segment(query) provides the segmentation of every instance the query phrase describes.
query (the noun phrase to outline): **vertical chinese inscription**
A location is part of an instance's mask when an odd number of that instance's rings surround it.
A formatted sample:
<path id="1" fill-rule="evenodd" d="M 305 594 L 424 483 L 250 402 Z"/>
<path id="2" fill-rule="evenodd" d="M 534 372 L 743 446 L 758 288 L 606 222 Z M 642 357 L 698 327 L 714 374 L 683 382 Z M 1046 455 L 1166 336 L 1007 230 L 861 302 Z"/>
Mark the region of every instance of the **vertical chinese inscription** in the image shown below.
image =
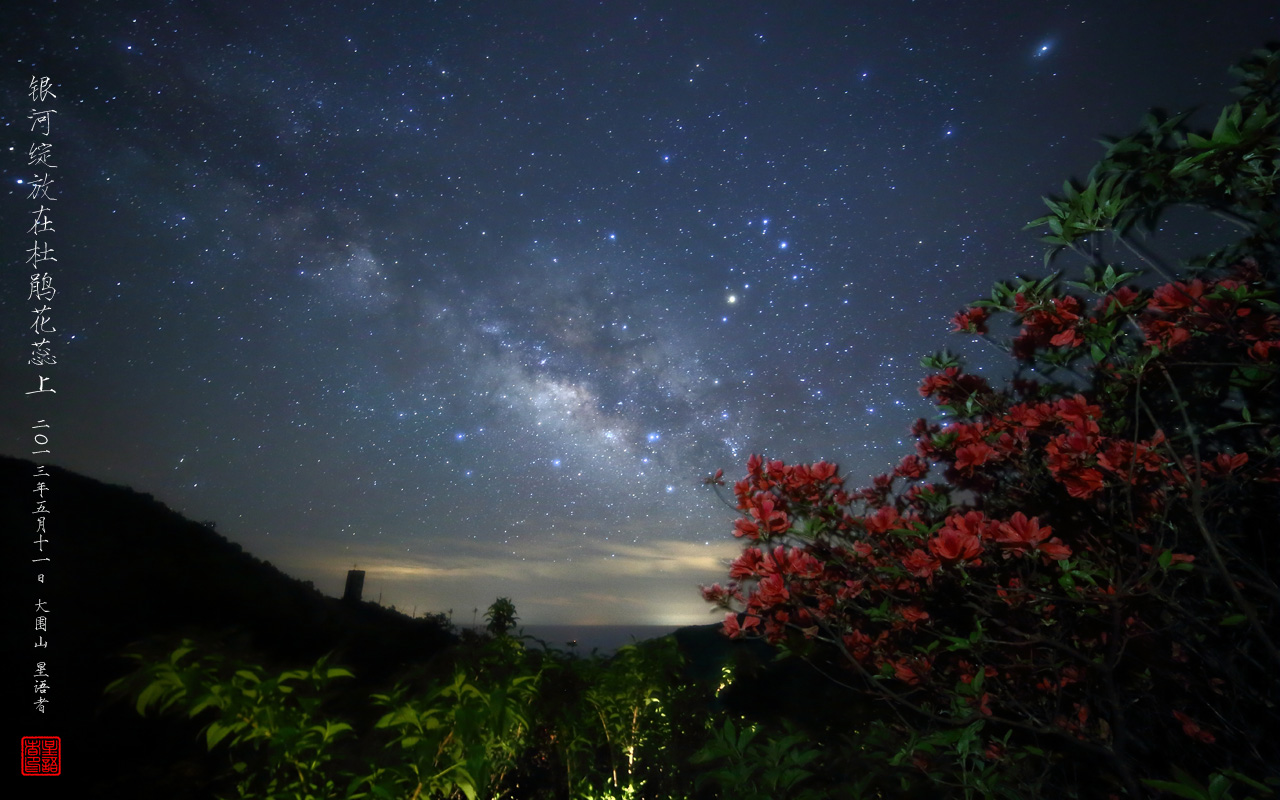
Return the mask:
<path id="1" fill-rule="evenodd" d="M 57 603 L 46 591 L 46 577 L 52 566 L 53 539 L 52 510 L 56 505 L 56 493 L 46 466 L 53 453 L 54 428 L 48 412 L 51 398 L 56 394 L 57 328 L 54 322 L 58 260 L 55 245 L 59 175 L 54 148 L 58 97 L 51 78 L 33 75 L 27 88 L 30 104 L 26 169 L 30 177 L 24 179 L 29 223 L 23 252 L 28 299 L 30 343 L 24 354 L 31 369 L 25 394 L 31 397 L 34 411 L 30 429 L 30 452 L 37 463 L 29 485 L 31 579 L 26 600 L 33 652 L 27 660 L 32 690 L 30 706 L 40 718 L 55 701 L 56 669 L 48 654 L 50 642 L 57 637 L 56 617 Z M 23 744 L 22 775 L 60 775 L 61 739 L 55 736 L 25 737 Z"/>

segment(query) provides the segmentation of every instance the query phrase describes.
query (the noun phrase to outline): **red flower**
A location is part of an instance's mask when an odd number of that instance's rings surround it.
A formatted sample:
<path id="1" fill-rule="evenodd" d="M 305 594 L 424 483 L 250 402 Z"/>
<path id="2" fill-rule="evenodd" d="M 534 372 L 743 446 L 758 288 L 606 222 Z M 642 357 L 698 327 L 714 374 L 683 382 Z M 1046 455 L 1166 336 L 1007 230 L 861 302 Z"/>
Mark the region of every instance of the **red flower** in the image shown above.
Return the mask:
<path id="1" fill-rule="evenodd" d="M 745 537 L 753 541 L 759 539 L 759 529 L 757 523 L 745 518 L 737 518 L 734 523 L 734 529 L 733 533 L 735 537 L 740 538 Z"/>
<path id="2" fill-rule="evenodd" d="M 1166 320 L 1145 318 L 1139 323 L 1146 337 L 1146 343 L 1171 350 L 1190 340 L 1192 334 L 1187 329 L 1173 322 Z"/>
<path id="3" fill-rule="evenodd" d="M 1083 423 L 1100 419 L 1103 413 L 1099 406 L 1089 404 L 1085 397 L 1079 393 L 1070 398 L 1065 398 L 1058 400 L 1054 407 L 1060 418 L 1078 428 Z"/>
<path id="4" fill-rule="evenodd" d="M 1153 292 L 1148 308 L 1152 311 L 1163 312 L 1167 313 L 1189 308 L 1198 301 L 1204 294 L 1205 287 L 1201 280 L 1195 279 L 1189 284 L 1178 282 L 1157 287 Z"/>
<path id="5" fill-rule="evenodd" d="M 1068 546 L 1062 543 L 1057 537 L 1041 543 L 1036 548 L 1044 555 L 1053 560 L 1063 560 L 1070 557 L 1072 552 Z"/>
<path id="6" fill-rule="evenodd" d="M 903 565 L 913 576 L 929 579 L 941 564 L 938 560 L 917 548 L 912 553 L 902 560 Z"/>
<path id="7" fill-rule="evenodd" d="M 895 476 L 914 480 L 923 478 L 928 469 L 927 463 L 923 459 L 916 455 L 908 455 L 903 458 L 898 467 L 893 470 Z"/>
<path id="8" fill-rule="evenodd" d="M 862 521 L 868 533 L 875 535 L 883 534 L 890 530 L 902 528 L 902 520 L 897 510 L 891 506 L 882 506 Z"/>
<path id="9" fill-rule="evenodd" d="M 994 538 L 997 527 L 995 523 L 987 519 L 981 511 L 970 511 L 963 514 L 953 514 L 946 519 L 946 527 L 967 535 L 983 539 Z"/>
<path id="10" fill-rule="evenodd" d="M 1203 462 L 1204 469 L 1211 474 L 1220 475 L 1226 475 L 1245 465 L 1248 461 L 1249 457 L 1247 453 L 1232 455 L 1221 453 L 1212 461 Z"/>
<path id="11" fill-rule="evenodd" d="M 964 332 L 980 334 L 988 333 L 986 322 L 990 315 L 989 311 L 982 307 L 973 307 L 957 314 L 952 318 L 953 332 Z"/>
<path id="12" fill-rule="evenodd" d="M 1113 292 L 1104 297 L 1101 303 L 1101 307 L 1104 312 L 1109 312 L 1113 311 L 1122 312 L 1130 309 L 1139 298 L 1139 292 L 1129 287 L 1119 287 Z"/>
<path id="13" fill-rule="evenodd" d="M 1037 517 L 1028 518 L 1021 512 L 1016 512 L 1008 522 L 1000 523 L 995 537 L 996 541 L 1009 550 L 1020 553 L 1025 553 L 1036 550 L 1055 560 L 1067 559 L 1071 554 L 1071 549 L 1056 538 L 1050 538 L 1053 529 L 1049 526 L 1041 527 Z"/>
<path id="14" fill-rule="evenodd" d="M 955 467 L 965 474 L 971 474 L 974 467 L 984 464 L 993 456 L 997 455 L 997 451 L 992 447 L 984 442 L 964 445 L 956 450 L 956 456 Z"/>
<path id="15" fill-rule="evenodd" d="M 775 499 L 770 495 L 762 493 L 755 498 L 757 504 L 750 508 L 750 513 L 756 520 L 761 530 L 768 534 L 782 533 L 789 529 L 790 521 L 784 512 L 776 509 Z"/>
<path id="16" fill-rule="evenodd" d="M 709 587 L 703 586 L 700 590 L 704 600 L 718 605 L 727 604 L 729 600 L 735 593 L 722 587 L 717 583 Z"/>
<path id="17" fill-rule="evenodd" d="M 1078 329 L 1074 328 L 1069 328 L 1053 336 L 1050 340 L 1050 344 L 1061 347 L 1076 347 L 1083 343 L 1084 339 Z"/>
<path id="18" fill-rule="evenodd" d="M 1050 421 L 1052 410 L 1046 402 L 1034 405 L 1024 404 L 1016 405 L 1009 409 L 1008 416 L 1009 421 L 1018 426 L 1029 429 L 1034 429 Z"/>
<path id="19" fill-rule="evenodd" d="M 723 626 L 724 633 L 731 638 L 738 638 L 743 633 L 759 626 L 760 622 L 759 618 L 753 615 L 748 614 L 740 615 L 744 618 L 739 622 L 740 613 L 734 612 L 727 612 Z"/>
<path id="20" fill-rule="evenodd" d="M 1065 473 L 1058 475 L 1058 479 L 1067 489 L 1069 495 L 1081 499 L 1086 499 L 1103 488 L 1102 474 L 1096 469 L 1088 468 L 1075 472 Z"/>
<path id="21" fill-rule="evenodd" d="M 1248 350 L 1248 355 L 1253 359 L 1262 362 L 1268 361 L 1273 351 L 1280 350 L 1280 341 L 1260 341 L 1254 343 Z"/>
<path id="22" fill-rule="evenodd" d="M 838 466 L 824 461 L 820 461 L 810 466 L 810 472 L 813 480 L 817 482 L 828 482 L 834 484 L 838 484 L 842 482 L 837 476 Z"/>
<path id="23" fill-rule="evenodd" d="M 1211 744 L 1217 740 L 1212 733 L 1203 729 L 1198 723 L 1182 712 L 1174 710 L 1172 715 L 1181 723 L 1184 734 L 1198 741 L 1207 744 Z"/>
<path id="24" fill-rule="evenodd" d="M 923 664 L 908 659 L 904 657 L 892 662 L 895 677 L 904 682 L 910 685 L 916 685 L 920 683 L 921 679 L 920 673 L 927 671 L 927 663 Z"/>
<path id="25" fill-rule="evenodd" d="M 928 545 L 930 551 L 945 565 L 951 565 L 963 561 L 972 561 L 978 558 L 982 551 L 982 544 L 980 539 L 970 533 L 960 531 L 948 526 L 941 529 L 936 537 L 929 540 Z"/>
<path id="26" fill-rule="evenodd" d="M 761 578 L 757 586 L 757 596 L 761 604 L 767 608 L 784 604 L 790 599 L 790 593 L 782 575 L 775 573 Z"/>
<path id="27" fill-rule="evenodd" d="M 899 609 L 899 611 L 905 621 L 913 625 L 918 622 L 929 618 L 929 614 L 926 612 L 913 606 L 905 606 Z"/>
<path id="28" fill-rule="evenodd" d="M 1023 512 L 1019 511 L 1014 514 L 1008 522 L 1003 522 L 998 525 L 997 542 L 1009 549 L 1021 551 L 1026 551 L 1033 548 L 1046 539 L 1052 533 L 1052 528 L 1047 526 L 1041 529 L 1037 517 L 1028 518 Z"/>
<path id="29" fill-rule="evenodd" d="M 748 547 L 730 564 L 729 577 L 733 580 L 741 580 L 759 575 L 764 558 L 759 548 L 753 547 Z"/>

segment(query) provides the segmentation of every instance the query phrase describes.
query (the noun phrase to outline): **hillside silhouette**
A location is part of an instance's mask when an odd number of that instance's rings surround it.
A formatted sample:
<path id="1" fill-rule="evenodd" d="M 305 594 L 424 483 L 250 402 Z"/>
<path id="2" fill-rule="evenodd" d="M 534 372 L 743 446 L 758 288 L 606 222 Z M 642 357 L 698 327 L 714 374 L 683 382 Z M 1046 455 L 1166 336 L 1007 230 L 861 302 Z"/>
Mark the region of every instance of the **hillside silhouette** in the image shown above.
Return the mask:
<path id="1" fill-rule="evenodd" d="M 309 663 L 326 653 L 352 668 L 361 681 L 382 681 L 406 665 L 425 660 L 457 641 L 453 633 L 432 620 L 415 619 L 369 602 L 350 603 L 326 596 L 227 540 L 209 525 L 190 521 L 148 494 L 108 484 L 56 467 L 46 467 L 48 518 L 42 554 L 35 544 L 35 462 L 0 456 L 0 523 L 4 531 L 4 630 L 11 680 L 3 694 L 3 709 L 12 737 L 52 734 L 64 737 L 64 778 L 100 780 L 108 772 L 130 775 L 129 765 L 155 761 L 171 770 L 194 740 L 186 730 L 173 741 L 155 743 L 155 727 L 148 727 L 145 740 L 131 736 L 140 721 L 133 709 L 105 700 L 102 689 L 133 666 L 119 655 L 126 650 L 146 650 L 185 635 L 215 643 L 227 654 L 253 653 L 260 663 L 287 665 Z M 48 664 L 48 705 L 43 715 L 34 711 L 34 670 L 38 660 Z M 36 600 L 43 601 L 48 623 L 45 648 L 35 648 Z M 44 566 L 45 584 L 37 584 L 33 557 L 51 558 Z"/>

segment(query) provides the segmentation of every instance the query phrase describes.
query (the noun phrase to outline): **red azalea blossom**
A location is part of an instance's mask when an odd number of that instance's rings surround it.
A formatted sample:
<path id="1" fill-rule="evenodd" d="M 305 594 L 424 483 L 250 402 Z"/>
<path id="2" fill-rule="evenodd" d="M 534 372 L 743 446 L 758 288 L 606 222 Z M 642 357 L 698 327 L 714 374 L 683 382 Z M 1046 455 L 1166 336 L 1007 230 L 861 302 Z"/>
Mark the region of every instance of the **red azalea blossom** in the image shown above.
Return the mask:
<path id="1" fill-rule="evenodd" d="M 964 445 L 956 450 L 956 468 L 967 474 L 971 473 L 974 468 L 985 463 L 998 453 L 994 448 L 983 442 L 978 442 L 973 444 Z"/>
<path id="2" fill-rule="evenodd" d="M 1122 286 L 1105 296 L 1100 304 L 1101 310 L 1108 313 L 1118 313 L 1132 309 L 1140 298 L 1140 292 L 1130 287 Z"/>
<path id="3" fill-rule="evenodd" d="M 732 562 L 729 572 L 729 576 L 732 580 L 739 581 L 759 574 L 763 563 L 763 555 L 758 547 L 748 547 Z"/>
<path id="4" fill-rule="evenodd" d="M 759 538 L 759 528 L 756 522 L 745 518 L 740 518 L 734 521 L 734 529 L 733 533 L 735 537 L 755 540 Z"/>
<path id="5" fill-rule="evenodd" d="M 1084 340 L 1083 336 L 1078 328 L 1068 328 L 1050 338 L 1050 344 L 1060 347 L 1075 347 L 1083 344 Z"/>
<path id="6" fill-rule="evenodd" d="M 1203 462 L 1203 466 L 1206 472 L 1216 475 L 1225 476 L 1248 463 L 1249 457 L 1247 453 L 1232 455 L 1223 453 L 1218 455 L 1214 460 Z"/>
<path id="7" fill-rule="evenodd" d="M 762 494 L 757 496 L 757 503 L 749 509 L 750 513 L 755 519 L 760 529 L 767 534 L 783 533 L 790 528 L 790 521 L 784 512 L 776 509 L 775 500 L 771 495 Z"/>
<path id="8" fill-rule="evenodd" d="M 1257 341 L 1249 348 L 1248 353 L 1249 357 L 1255 361 L 1264 362 L 1271 360 L 1273 351 L 1280 351 L 1280 341 Z"/>
<path id="9" fill-rule="evenodd" d="M 1204 729 L 1195 721 L 1187 715 L 1175 709 L 1172 713 L 1175 718 L 1181 724 L 1184 734 L 1202 743 L 1211 744 L 1216 741 L 1216 737 L 1210 732 Z"/>
<path id="10" fill-rule="evenodd" d="M 909 685 L 919 684 L 923 673 L 927 673 L 929 664 L 918 659 L 910 658 L 900 658 L 892 663 L 895 677 Z"/>
<path id="11" fill-rule="evenodd" d="M 1010 422 L 1019 427 L 1033 430 L 1049 422 L 1052 417 L 1052 409 L 1050 405 L 1043 403 L 1033 405 L 1029 404 L 1019 404 L 1009 409 L 1008 417 Z"/>
<path id="12" fill-rule="evenodd" d="M 995 538 L 997 542 L 1009 549 L 1024 551 L 1032 549 L 1047 538 L 1052 533 L 1052 528 L 1047 526 L 1041 529 L 1037 518 L 1028 518 L 1024 513 L 1019 511 L 1014 514 L 1009 521 L 998 524 L 998 532 Z"/>
<path id="13" fill-rule="evenodd" d="M 902 519 L 897 510 L 891 506 L 883 506 L 864 519 L 863 523 L 868 533 L 878 535 L 901 527 Z"/>
<path id="14" fill-rule="evenodd" d="M 1139 323 L 1145 334 L 1147 343 L 1168 350 L 1174 350 L 1191 340 L 1191 332 L 1177 323 L 1168 320 L 1145 318 Z"/>
<path id="15" fill-rule="evenodd" d="M 973 307 L 957 314 L 952 319 L 953 332 L 961 332 L 983 334 L 988 332 L 986 322 L 990 315 L 989 309 L 981 307 Z"/>
<path id="16" fill-rule="evenodd" d="M 928 468 L 927 464 L 923 459 L 916 455 L 907 455 L 902 460 L 899 465 L 894 471 L 895 476 L 914 480 L 923 478 L 927 472 Z"/>
<path id="17" fill-rule="evenodd" d="M 982 542 L 976 537 L 969 533 L 960 531 L 950 527 L 944 527 L 928 543 L 929 550 L 945 565 L 951 565 L 964 561 L 974 561 L 982 552 Z"/>
<path id="18" fill-rule="evenodd" d="M 1063 473 L 1058 476 L 1059 481 L 1065 486 L 1070 496 L 1082 499 L 1086 499 L 1103 488 L 1102 474 L 1096 469 L 1088 468 L 1074 472 Z"/>
<path id="19" fill-rule="evenodd" d="M 931 578 L 940 566 L 939 560 L 917 548 L 902 560 L 902 564 L 912 575 L 922 578 Z"/>
<path id="20" fill-rule="evenodd" d="M 910 623 L 916 623 L 929 618 L 929 614 L 922 610 L 913 606 L 906 606 L 899 609 L 899 613 L 902 615 L 903 619 Z"/>
<path id="21" fill-rule="evenodd" d="M 760 619 L 753 615 L 748 614 L 742 615 L 735 612 L 728 612 L 725 617 L 723 628 L 724 632 L 731 638 L 737 638 L 746 632 L 760 625 Z M 739 622 L 740 615 L 743 621 Z"/>
<path id="22" fill-rule="evenodd" d="M 734 535 L 748 540 L 728 568 L 730 584 L 701 589 L 705 599 L 729 611 L 722 628 L 731 636 L 754 635 L 775 643 L 802 635 L 869 681 L 889 681 L 887 694 L 864 687 L 873 703 L 909 702 L 927 715 L 1026 721 L 1099 750 L 1115 749 L 1116 702 L 1100 694 L 1097 665 L 1114 662 L 1119 701 L 1141 709 L 1144 738 L 1182 757 L 1194 749 L 1183 737 L 1211 746 L 1216 736 L 1181 710 L 1170 721 L 1164 708 L 1201 708 L 1208 691 L 1234 700 L 1249 693 L 1212 673 L 1221 663 L 1175 640 L 1191 614 L 1230 608 L 1210 593 L 1232 586 L 1210 568 L 1173 570 L 1172 566 L 1208 563 L 1205 539 L 1190 520 L 1231 541 L 1227 570 L 1273 562 L 1270 537 L 1256 548 L 1249 537 L 1267 521 L 1256 485 L 1280 479 L 1276 456 L 1258 444 L 1274 440 L 1274 372 L 1261 363 L 1280 354 L 1280 314 L 1276 313 L 1273 263 L 1249 276 L 1185 281 L 1144 292 L 1086 277 L 1092 288 L 1110 290 L 1095 306 L 1058 293 L 1051 282 L 1023 282 L 1021 294 L 993 293 L 992 308 L 1012 310 L 1023 326 L 1014 350 L 1032 366 L 999 390 L 951 365 L 926 378 L 919 391 L 940 407 L 939 422 L 918 420 L 912 428 L 914 451 L 864 489 L 845 491 L 835 464 L 789 464 L 752 454 L 745 479 L 733 487 L 743 516 L 734 523 Z M 1253 631 L 1229 617 L 1202 629 L 1206 641 L 1228 653 Z M 958 331 L 985 333 L 991 310 L 970 307 L 951 320 Z M 1258 584 L 1239 579 L 1233 586 L 1246 596 L 1260 597 Z M 987 743 L 987 759 L 1008 759 L 999 742 Z M 1266 667 L 1240 665 L 1255 687 Z M 935 485 L 921 482 L 935 464 L 945 477 Z M 1180 596 L 1190 600 L 1184 611 L 1165 599 Z M 1264 603 L 1256 606 L 1272 625 L 1275 613 Z M 722 471 L 704 482 L 723 486 Z M 929 364 L 957 364 L 941 356 Z M 1101 347 L 1079 353 L 1087 341 Z"/>
<path id="23" fill-rule="evenodd" d="M 1160 286 L 1153 291 L 1148 307 L 1150 311 L 1169 313 L 1187 309 L 1197 304 L 1205 292 L 1204 283 L 1199 279 L 1195 279 L 1189 284 L 1181 282 Z"/>

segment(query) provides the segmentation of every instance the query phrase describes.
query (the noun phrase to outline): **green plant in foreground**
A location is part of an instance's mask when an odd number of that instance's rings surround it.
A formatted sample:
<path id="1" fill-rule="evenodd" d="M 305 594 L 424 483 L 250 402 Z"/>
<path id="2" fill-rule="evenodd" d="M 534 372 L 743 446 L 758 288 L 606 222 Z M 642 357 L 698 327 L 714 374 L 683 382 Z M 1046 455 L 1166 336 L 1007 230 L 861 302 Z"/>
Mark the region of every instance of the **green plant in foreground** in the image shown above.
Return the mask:
<path id="1" fill-rule="evenodd" d="M 237 796 L 267 798 L 358 797 L 359 776 L 338 762 L 336 743 L 346 740 L 353 726 L 324 712 L 324 701 L 333 680 L 353 677 L 347 669 L 330 666 L 323 657 L 309 669 L 292 669 L 270 676 L 262 666 L 233 664 L 216 655 L 198 655 L 193 641 L 185 640 L 165 658 L 151 663 L 134 654 L 140 669 L 106 687 L 109 694 L 134 694 L 138 714 L 183 710 L 189 718 L 213 717 L 200 731 L 210 752 L 222 744 L 241 758 L 230 765 Z"/>

